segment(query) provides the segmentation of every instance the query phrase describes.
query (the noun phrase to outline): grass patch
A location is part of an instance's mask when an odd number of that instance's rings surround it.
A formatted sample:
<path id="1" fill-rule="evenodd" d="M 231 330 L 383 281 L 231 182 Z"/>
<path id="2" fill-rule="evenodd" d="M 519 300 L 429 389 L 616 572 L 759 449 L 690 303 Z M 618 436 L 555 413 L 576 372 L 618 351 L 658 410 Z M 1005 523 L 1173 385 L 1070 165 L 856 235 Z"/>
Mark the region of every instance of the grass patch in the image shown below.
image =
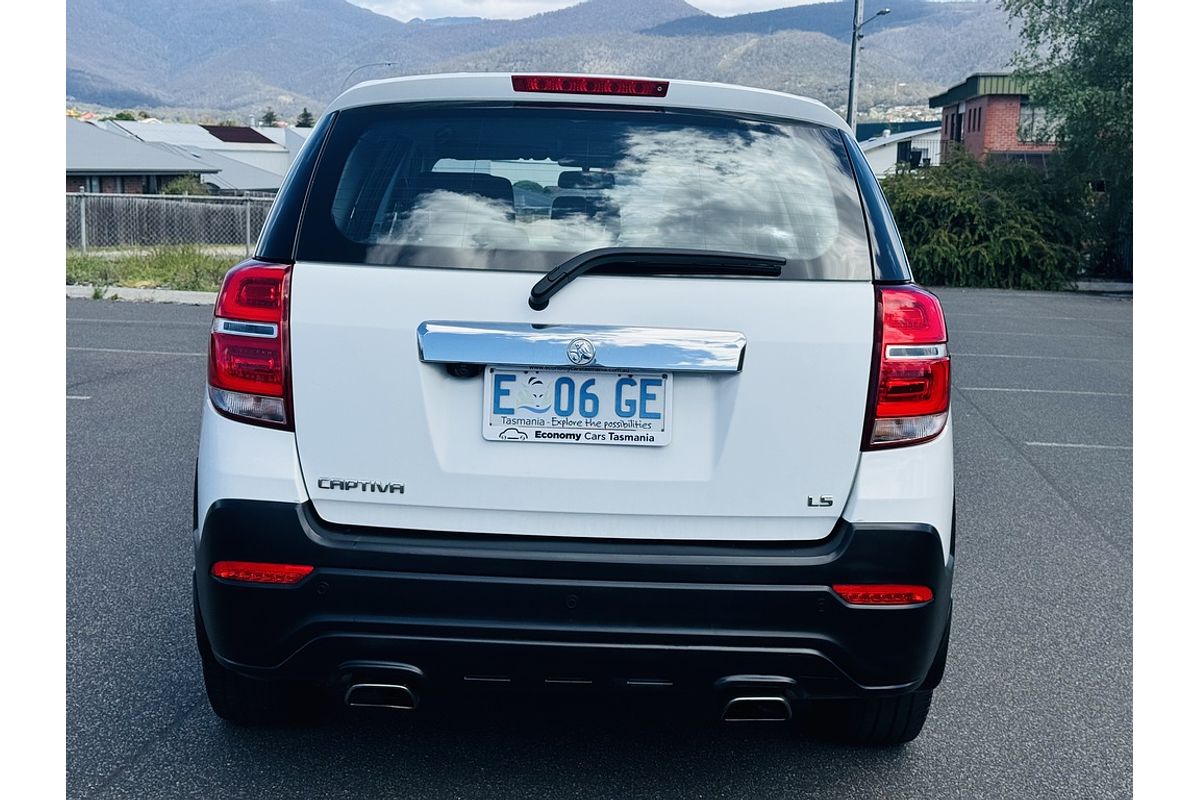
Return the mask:
<path id="1" fill-rule="evenodd" d="M 66 283 L 75 285 L 114 286 L 134 288 L 164 288 L 192 291 L 217 291 L 225 273 L 238 259 L 207 253 L 195 246 L 159 246 L 142 252 L 105 256 L 89 253 L 68 253 L 66 259 Z"/>

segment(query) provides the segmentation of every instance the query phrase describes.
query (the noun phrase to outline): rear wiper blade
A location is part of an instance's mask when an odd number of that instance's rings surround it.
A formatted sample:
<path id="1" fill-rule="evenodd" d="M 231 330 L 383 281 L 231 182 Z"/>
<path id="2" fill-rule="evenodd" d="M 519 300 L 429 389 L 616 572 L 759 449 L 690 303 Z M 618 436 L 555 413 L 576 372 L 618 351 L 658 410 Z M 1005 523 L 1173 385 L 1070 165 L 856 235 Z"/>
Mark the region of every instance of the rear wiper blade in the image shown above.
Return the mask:
<path id="1" fill-rule="evenodd" d="M 787 258 L 766 255 L 677 248 L 636 248 L 614 247 L 589 250 L 574 257 L 545 273 L 532 289 L 528 300 L 530 308 L 540 311 L 546 308 L 551 297 L 577 277 L 595 269 L 616 264 L 638 266 L 637 273 L 703 275 L 722 274 L 779 277 Z"/>

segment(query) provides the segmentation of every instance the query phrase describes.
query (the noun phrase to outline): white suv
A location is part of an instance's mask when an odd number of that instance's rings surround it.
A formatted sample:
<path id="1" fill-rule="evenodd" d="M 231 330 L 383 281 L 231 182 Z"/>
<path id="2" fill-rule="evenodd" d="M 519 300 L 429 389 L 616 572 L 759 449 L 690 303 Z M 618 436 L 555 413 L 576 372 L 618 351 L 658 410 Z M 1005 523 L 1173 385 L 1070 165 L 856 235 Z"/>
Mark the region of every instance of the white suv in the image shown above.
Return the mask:
<path id="1" fill-rule="evenodd" d="M 304 695 L 322 687 L 352 706 L 415 708 L 421 696 L 491 686 L 575 685 L 632 692 L 686 691 L 710 697 L 724 720 L 809 720 L 816 731 L 859 743 L 898 744 L 919 734 L 946 660 L 955 552 L 947 329 L 936 297 L 914 285 L 893 220 L 865 159 L 840 118 L 818 102 L 771 91 L 689 81 L 479 73 L 364 82 L 341 95 L 316 125 L 276 199 L 253 258 L 229 271 L 216 304 L 196 487 L 196 623 L 207 691 L 216 714 L 238 723 L 269 721 L 313 705 Z"/>

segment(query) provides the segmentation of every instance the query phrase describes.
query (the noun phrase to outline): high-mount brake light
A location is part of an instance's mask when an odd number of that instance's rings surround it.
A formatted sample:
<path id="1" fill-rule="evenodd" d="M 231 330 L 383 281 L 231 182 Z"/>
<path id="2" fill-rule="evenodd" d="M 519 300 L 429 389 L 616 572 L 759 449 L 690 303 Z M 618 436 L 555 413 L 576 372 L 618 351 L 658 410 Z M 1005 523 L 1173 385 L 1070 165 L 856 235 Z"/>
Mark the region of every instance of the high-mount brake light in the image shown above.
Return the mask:
<path id="1" fill-rule="evenodd" d="M 944 316 L 939 302 L 933 294 L 914 285 L 878 287 L 877 292 L 880 340 L 872 375 L 873 382 L 863 442 L 864 450 L 915 444 L 934 438 L 944 430 L 948 418 L 950 395 L 950 360 L 947 348 L 947 334 Z"/>
<path id="2" fill-rule="evenodd" d="M 514 91 L 521 92 L 555 93 L 665 97 L 669 87 L 669 81 L 661 81 L 615 78 L 536 75 L 512 75 L 512 84 Z"/>
<path id="3" fill-rule="evenodd" d="M 210 343 L 208 374 L 209 396 L 215 408 L 224 415 L 248 422 L 291 430 L 288 370 L 288 311 L 291 264 L 247 260 L 231 269 L 226 275 L 216 301 Z"/>
<path id="4" fill-rule="evenodd" d="M 831 587 L 848 605 L 905 605 L 922 604 L 932 601 L 933 593 L 929 587 L 918 585 L 894 584 L 836 584 Z"/>

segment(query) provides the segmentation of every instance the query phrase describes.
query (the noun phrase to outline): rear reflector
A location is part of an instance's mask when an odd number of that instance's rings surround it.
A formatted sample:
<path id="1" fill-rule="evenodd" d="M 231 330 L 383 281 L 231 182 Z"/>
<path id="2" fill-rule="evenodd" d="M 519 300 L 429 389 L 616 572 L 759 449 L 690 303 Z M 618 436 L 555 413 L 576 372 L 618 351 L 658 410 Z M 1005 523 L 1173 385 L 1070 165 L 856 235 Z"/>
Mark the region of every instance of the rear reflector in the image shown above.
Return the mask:
<path id="1" fill-rule="evenodd" d="M 841 584 L 831 587 L 846 603 L 853 605 L 906 605 L 926 603 L 934 599 L 930 587 L 915 585 L 891 584 Z"/>
<path id="2" fill-rule="evenodd" d="M 617 78 L 553 76 L 538 75 L 513 75 L 511 81 L 515 92 L 565 93 L 580 94 L 666 97 L 670 82 Z"/>
<path id="3" fill-rule="evenodd" d="M 315 570 L 313 566 L 256 562 L 230 561 L 220 561 L 213 564 L 211 572 L 212 576 L 225 580 L 269 584 L 296 584 Z"/>

